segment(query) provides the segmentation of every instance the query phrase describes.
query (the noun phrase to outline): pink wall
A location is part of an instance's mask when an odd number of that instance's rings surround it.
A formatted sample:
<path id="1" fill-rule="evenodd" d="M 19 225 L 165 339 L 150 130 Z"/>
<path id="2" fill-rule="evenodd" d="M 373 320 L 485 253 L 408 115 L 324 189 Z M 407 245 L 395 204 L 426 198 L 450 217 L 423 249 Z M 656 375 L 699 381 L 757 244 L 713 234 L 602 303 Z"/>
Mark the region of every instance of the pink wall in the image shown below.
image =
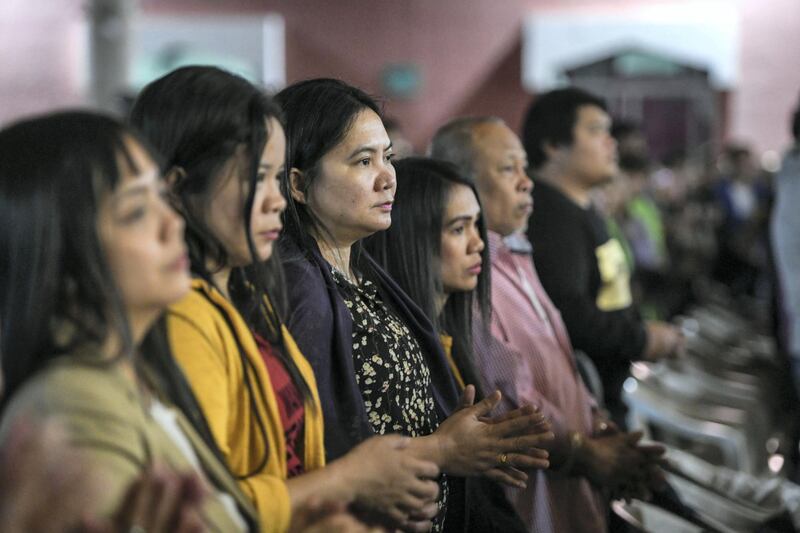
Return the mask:
<path id="1" fill-rule="evenodd" d="M 356 0 L 329 2 L 310 0 L 265 0 L 238 3 L 237 11 L 261 8 L 278 12 L 285 17 L 287 30 L 287 72 L 289 81 L 321 76 L 340 77 L 374 93 L 380 89 L 380 71 L 389 62 L 412 62 L 420 65 L 423 81 L 422 90 L 413 102 L 389 102 L 388 113 L 399 118 L 414 143 L 422 146 L 443 119 L 462 111 L 463 102 L 475 93 L 476 87 L 500 63 L 512 44 L 519 43 L 520 14 L 525 13 L 525 5 L 537 2 L 511 1 L 498 2 L 480 1 L 434 1 L 417 0 L 368 2 Z M 183 0 L 170 0 L 168 7 L 157 0 L 144 0 L 145 9 L 174 12 L 185 9 L 194 11 L 215 9 L 218 3 Z"/>
<path id="2" fill-rule="evenodd" d="M 741 31 L 742 35 L 741 56 L 741 86 L 732 94 L 731 109 L 731 137 L 751 142 L 760 148 L 781 150 L 789 141 L 789 111 L 800 103 L 800 2 L 796 0 L 742 1 Z"/>
<path id="3" fill-rule="evenodd" d="M 82 0 L 0 0 L 0 125 L 22 115 L 42 112 L 58 107 L 79 105 L 83 100 L 81 94 L 76 66 L 72 59 L 76 54 L 74 47 L 79 45 L 80 39 L 76 39 L 82 15 Z"/>
<path id="4" fill-rule="evenodd" d="M 150 12 L 270 12 L 283 14 L 287 27 L 287 74 L 290 81 L 317 76 L 337 76 L 377 93 L 381 69 L 389 62 L 410 62 L 419 65 L 423 80 L 422 92 L 411 102 L 389 102 L 387 111 L 401 120 L 414 144 L 423 148 L 435 128 L 450 117 L 466 113 L 497 113 L 516 128 L 529 98 L 520 87 L 519 61 L 520 31 L 523 17 L 537 10 L 568 10 L 588 7 L 621 10 L 637 8 L 654 0 L 416 0 L 245 0 L 221 2 L 217 0 L 140 0 L 143 9 Z M 800 94 L 800 72 L 795 51 L 800 50 L 800 3 L 796 0 L 731 0 L 742 8 L 741 85 L 730 97 L 729 135 L 753 143 L 760 149 L 781 149 L 789 139 L 785 125 L 789 110 Z M 22 111 L 73 102 L 77 97 L 58 58 L 67 40 L 63 25 L 79 14 L 79 0 L 3 0 L 0 4 L 0 98 L 0 122 Z M 17 52 L 9 53 L 8 41 Z"/>

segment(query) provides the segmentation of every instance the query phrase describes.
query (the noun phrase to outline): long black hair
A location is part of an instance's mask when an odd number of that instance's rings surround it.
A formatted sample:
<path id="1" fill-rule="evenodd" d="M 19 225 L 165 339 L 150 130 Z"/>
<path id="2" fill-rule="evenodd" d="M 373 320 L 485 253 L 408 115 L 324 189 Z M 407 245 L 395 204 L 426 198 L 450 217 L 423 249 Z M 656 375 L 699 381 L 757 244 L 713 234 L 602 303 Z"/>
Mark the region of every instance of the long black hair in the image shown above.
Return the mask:
<path id="1" fill-rule="evenodd" d="M 215 67 L 193 66 L 177 69 L 145 87 L 134 103 L 130 119 L 163 155 L 163 172 L 177 171 L 178 177 L 171 190 L 175 207 L 186 219 L 186 237 L 193 274 L 213 285 L 212 273 L 208 268 L 209 263 L 222 268 L 230 263 L 224 244 L 218 240 L 208 226 L 210 202 L 223 171 L 243 147 L 248 163 L 240 175 L 246 186 L 247 195 L 242 207 L 242 218 L 252 262 L 249 266 L 232 268 L 228 289 L 234 304 L 253 331 L 270 341 L 294 383 L 305 397 L 310 397 L 311 391 L 294 362 L 282 347 L 281 324 L 287 305 L 286 291 L 281 264 L 276 246 L 269 260 L 260 261 L 255 250 L 249 225 L 256 189 L 259 160 L 269 138 L 268 119 L 282 120 L 280 109 L 268 96 L 243 78 Z M 240 354 L 245 384 L 264 443 L 264 455 L 255 470 L 237 476 L 243 478 L 257 474 L 266 466 L 268 451 L 265 425 L 255 404 L 261 389 L 255 372 L 240 346 Z"/>
<path id="2" fill-rule="evenodd" d="M 451 293 L 441 313 L 437 312 L 437 300 L 444 292 L 441 276 L 441 242 L 444 218 L 452 189 L 458 185 L 468 186 L 480 201 L 474 182 L 460 174 L 454 164 L 429 158 L 411 157 L 396 162 L 397 188 L 392 214 L 392 224 L 389 229 L 377 233 L 365 240 L 365 248 L 423 311 L 440 332 L 445 332 L 453 337 L 453 358 L 467 383 L 479 384 L 478 375 L 474 368 L 472 344 L 472 316 L 475 305 L 482 316 L 482 323 L 487 324 L 490 311 L 490 276 L 488 246 L 484 247 L 481 256 L 484 267 L 478 277 L 478 284 L 474 291 Z M 482 217 L 477 221 L 481 240 L 488 243 L 485 223 Z"/>
<path id="3" fill-rule="evenodd" d="M 0 349 L 5 387 L 3 403 L 34 373 L 55 358 L 86 342 L 100 343 L 113 334 L 121 341 L 120 354 L 133 355 L 134 345 L 121 297 L 109 269 L 97 232 L 97 219 L 100 200 L 117 186 L 125 171 L 138 172 L 126 143 L 127 138 L 135 139 L 135 135 L 114 119 L 88 112 L 74 111 L 36 117 L 12 125 L 0 132 L 0 284 Z"/>
<path id="4" fill-rule="evenodd" d="M 198 429 L 218 458 L 222 457 L 200 412 L 197 401 L 169 352 L 169 347 L 158 324 L 148 332 L 137 351 L 121 296 L 110 269 L 98 235 L 97 222 L 101 200 L 119 184 L 124 173 L 139 173 L 128 143 L 136 142 L 152 160 L 159 160 L 142 137 L 116 120 L 93 112 L 70 111 L 51 114 L 22 121 L 0 131 L 0 296 L 0 350 L 4 383 L 2 402 L 4 407 L 26 380 L 53 360 L 86 343 L 101 344 L 112 335 L 119 339 L 120 347 L 117 357 L 85 362 L 100 365 L 111 364 L 123 357 L 132 357 L 138 376 L 181 409 Z M 245 515 L 251 530 L 256 524 Z"/>
<path id="5" fill-rule="evenodd" d="M 248 226 L 255 196 L 259 161 L 268 137 L 267 120 L 273 118 L 280 122 L 280 109 L 264 94 L 245 79 L 215 67 L 193 66 L 177 69 L 146 86 L 138 96 L 131 111 L 130 121 L 162 154 L 162 173 L 179 170 L 179 176 L 172 188 L 175 207 L 186 220 L 186 237 L 193 273 L 213 285 L 212 274 L 208 269 L 209 262 L 221 268 L 228 264 L 228 255 L 224 244 L 218 240 L 208 226 L 208 207 L 221 171 L 236 155 L 237 149 L 243 145 L 248 161 L 243 177 L 246 182 L 247 195 L 243 207 L 246 235 L 253 261 L 250 267 L 233 269 L 231 276 L 231 294 L 253 294 L 240 310 L 253 328 L 275 344 L 280 344 L 280 320 L 286 309 L 285 286 L 279 260 L 258 261 Z M 264 316 L 261 296 L 268 294 L 273 311 Z M 243 288 L 247 283 L 261 290 L 248 291 Z"/>
<path id="6" fill-rule="evenodd" d="M 274 98 L 284 112 L 287 141 L 286 169 L 296 169 L 303 173 L 302 191 L 308 198 L 308 191 L 319 173 L 322 158 L 345 139 L 357 116 L 363 111 L 369 109 L 381 116 L 381 110 L 376 100 L 361 90 L 337 79 L 319 78 L 296 83 L 280 91 Z M 295 240 L 300 247 L 307 251 L 313 247 L 312 234 L 324 239 L 330 233 L 313 214 L 307 205 L 295 201 L 291 194 L 291 186 L 288 172 L 284 175 L 283 190 L 288 206 L 284 214 L 284 235 Z M 350 266 L 359 267 L 361 242 L 354 244 Z"/>

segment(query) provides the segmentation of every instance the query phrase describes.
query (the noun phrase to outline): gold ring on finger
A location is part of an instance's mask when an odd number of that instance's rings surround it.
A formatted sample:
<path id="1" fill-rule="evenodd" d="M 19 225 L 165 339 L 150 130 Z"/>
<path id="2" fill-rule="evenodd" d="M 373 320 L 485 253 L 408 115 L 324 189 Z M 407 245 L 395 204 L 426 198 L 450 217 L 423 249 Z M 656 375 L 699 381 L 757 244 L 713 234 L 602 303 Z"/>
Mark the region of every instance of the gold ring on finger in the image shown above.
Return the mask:
<path id="1" fill-rule="evenodd" d="M 506 453 L 502 453 L 498 455 L 498 460 L 501 465 L 503 465 L 507 464 L 508 460 L 508 456 Z"/>

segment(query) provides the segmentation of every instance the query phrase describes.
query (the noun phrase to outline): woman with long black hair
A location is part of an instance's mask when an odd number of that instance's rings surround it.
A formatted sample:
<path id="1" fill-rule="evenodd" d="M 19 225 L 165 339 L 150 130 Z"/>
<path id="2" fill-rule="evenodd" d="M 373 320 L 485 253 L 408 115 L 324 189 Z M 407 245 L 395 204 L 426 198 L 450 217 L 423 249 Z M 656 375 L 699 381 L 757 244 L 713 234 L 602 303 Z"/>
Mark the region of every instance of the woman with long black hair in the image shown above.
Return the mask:
<path id="1" fill-rule="evenodd" d="M 282 250 L 291 310 L 287 324 L 314 368 L 325 417 L 325 441 L 328 457 L 336 458 L 370 435 L 394 432 L 412 436 L 410 452 L 432 459 L 447 476 L 440 479 L 443 495 L 434 529 L 462 529 L 469 512 L 463 506 L 462 476 L 487 475 L 515 486 L 523 486 L 527 475 L 513 467 L 536 468 L 547 467 L 546 452 L 537 448 L 549 436 L 541 414 L 530 412 L 492 424 L 481 420 L 501 398 L 496 392 L 473 407 L 474 387 L 468 384 L 462 399 L 432 323 L 396 284 L 362 249 L 361 240 L 390 226 L 396 185 L 391 146 L 376 102 L 360 90 L 337 80 L 317 79 L 294 84 L 275 96 L 285 115 L 289 150 L 284 188 L 289 206 L 284 217 L 286 229 Z"/>
<path id="2" fill-rule="evenodd" d="M 111 118 L 85 112 L 65 112 L 27 120 L 0 130 L 0 348 L 4 386 L 0 444 L 7 452 L 21 424 L 58 424 L 74 461 L 85 466 L 87 478 L 98 482 L 64 487 L 70 493 L 90 490 L 89 484 L 99 488 L 79 511 L 85 516 L 110 517 L 122 506 L 130 487 L 157 463 L 178 472 L 194 472 L 208 488 L 207 497 L 195 508 L 182 509 L 168 504 L 186 498 L 185 487 L 161 483 L 139 503 L 157 510 L 159 501 L 177 513 L 164 529 L 183 532 L 191 520 L 196 528 L 220 531 L 240 531 L 256 527 L 255 510 L 223 465 L 164 394 L 164 376 L 154 371 L 142 356 L 139 347 L 167 306 L 181 299 L 189 289 L 189 275 L 182 221 L 166 202 L 154 157 L 137 135 Z M 126 524 L 141 529 L 149 523 Z M 61 477 L 55 471 L 50 479 L 54 482 Z"/>
<path id="3" fill-rule="evenodd" d="M 376 233 L 365 241 L 365 247 L 374 258 L 421 309 L 439 332 L 442 345 L 460 388 L 464 388 L 466 383 L 476 383 L 477 397 L 482 396 L 477 384 L 483 381 L 475 368 L 472 339 L 473 315 L 476 311 L 487 324 L 490 313 L 490 275 L 486 228 L 476 187 L 472 181 L 462 176 L 453 164 L 429 158 L 411 157 L 394 163 L 398 184 L 393 209 L 392 224 L 387 230 Z M 489 479 L 472 479 L 467 485 L 467 494 L 471 505 L 478 508 L 471 529 L 476 531 L 521 532 L 528 530 L 500 488 Z"/>
<path id="4" fill-rule="evenodd" d="M 435 326 L 462 389 L 467 383 L 478 384 L 480 380 L 474 367 L 472 351 L 472 318 L 475 307 L 486 318 L 490 312 L 490 270 L 483 266 L 488 264 L 487 234 L 475 185 L 469 180 L 461 176 L 452 164 L 428 158 L 413 157 L 402 160 L 395 164 L 398 185 L 393 212 L 392 224 L 387 230 L 377 233 L 365 241 L 365 246 L 372 256 L 411 298 Z"/>
<path id="5" fill-rule="evenodd" d="M 283 322 L 288 315 L 282 269 L 273 246 L 281 231 L 281 215 L 286 204 L 278 184 L 284 170 L 285 138 L 279 110 L 268 97 L 244 79 L 213 67 L 183 67 L 148 85 L 137 98 L 130 119 L 164 155 L 163 167 L 173 203 L 186 220 L 186 235 L 193 278 L 191 294 L 170 308 L 166 326 L 170 344 L 200 403 L 210 436 L 257 508 L 265 531 L 286 531 L 294 510 L 310 499 L 344 499 L 384 521 L 425 530 L 436 510 L 437 485 L 429 479 L 439 474 L 435 464 L 404 452 L 408 440 L 395 436 L 369 440 L 327 467 L 323 440 L 323 420 L 314 374 Z"/>

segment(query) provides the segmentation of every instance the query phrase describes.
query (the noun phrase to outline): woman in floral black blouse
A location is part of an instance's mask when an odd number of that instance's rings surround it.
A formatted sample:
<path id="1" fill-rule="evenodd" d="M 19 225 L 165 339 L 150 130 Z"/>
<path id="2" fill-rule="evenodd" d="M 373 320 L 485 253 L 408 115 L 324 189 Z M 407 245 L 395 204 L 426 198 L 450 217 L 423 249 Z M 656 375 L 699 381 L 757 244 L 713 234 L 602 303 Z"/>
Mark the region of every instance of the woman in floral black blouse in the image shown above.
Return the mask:
<path id="1" fill-rule="evenodd" d="M 468 386 L 461 399 L 436 332 L 427 318 L 387 274 L 361 249 L 360 240 L 389 226 L 396 184 L 392 161 L 392 149 L 376 103 L 363 92 L 340 81 L 320 79 L 301 82 L 285 89 L 275 97 L 285 114 L 288 145 L 287 174 L 284 189 L 289 205 L 284 217 L 285 232 L 281 242 L 291 310 L 287 325 L 314 369 L 325 419 L 325 441 L 328 457 L 333 460 L 372 434 L 397 432 L 414 437 L 407 453 L 433 460 L 447 476 L 441 482 L 440 507 L 448 508 L 434 520 L 435 530 L 466 530 L 469 505 L 464 499 L 463 476 L 485 475 L 513 486 L 524 485 L 528 477 L 519 469 L 547 468 L 547 453 L 537 447 L 547 438 L 548 427 L 539 414 L 527 408 L 501 420 L 484 420 L 500 399 L 497 392 L 473 406 L 474 387 Z M 415 528 L 417 519 L 412 513 L 402 527 Z"/>

